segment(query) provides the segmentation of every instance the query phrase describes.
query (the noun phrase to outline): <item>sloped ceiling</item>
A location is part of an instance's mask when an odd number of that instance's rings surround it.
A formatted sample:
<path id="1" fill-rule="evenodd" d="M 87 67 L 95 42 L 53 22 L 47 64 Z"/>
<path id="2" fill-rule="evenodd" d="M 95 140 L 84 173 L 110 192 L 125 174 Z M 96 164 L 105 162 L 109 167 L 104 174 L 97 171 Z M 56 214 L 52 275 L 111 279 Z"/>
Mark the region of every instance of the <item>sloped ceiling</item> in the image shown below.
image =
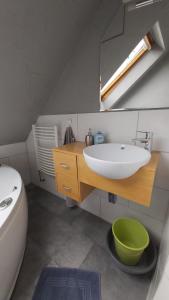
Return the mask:
<path id="1" fill-rule="evenodd" d="M 85 27 L 91 19 L 101 0 L 19 0 L 1 0 L 0 3 L 0 145 L 19 142 L 25 140 L 31 128 L 31 124 L 36 120 L 37 116 L 41 111 L 52 89 L 54 82 L 63 69 L 66 63 L 70 58 Z"/>
<path id="2" fill-rule="evenodd" d="M 51 92 L 50 96 L 43 109 L 42 114 L 47 115 L 56 114 L 87 113 L 99 111 L 99 92 L 100 70 L 100 42 L 108 25 L 112 22 L 118 11 L 121 4 L 121 0 L 102 0 L 91 21 L 86 27 L 84 32 L 80 39 L 71 59 L 66 65 L 59 77 L 55 80 L 54 88 Z"/>
<path id="3" fill-rule="evenodd" d="M 157 21 L 162 33 L 162 38 L 164 42 L 165 48 L 167 51 L 169 47 L 169 32 L 168 27 L 169 5 L 168 0 L 163 0 L 162 2 L 156 3 L 153 5 L 142 7 L 141 9 L 129 10 L 129 12 L 126 8 L 125 17 L 125 23 L 124 33 L 120 34 L 123 30 L 122 23 L 123 25 L 123 15 L 124 13 L 123 6 L 121 6 L 117 14 L 110 25 L 107 29 L 103 38 L 103 42 L 101 45 L 101 68 L 102 84 L 104 85 L 109 79 L 112 75 L 122 63 L 138 43 L 152 28 Z"/>

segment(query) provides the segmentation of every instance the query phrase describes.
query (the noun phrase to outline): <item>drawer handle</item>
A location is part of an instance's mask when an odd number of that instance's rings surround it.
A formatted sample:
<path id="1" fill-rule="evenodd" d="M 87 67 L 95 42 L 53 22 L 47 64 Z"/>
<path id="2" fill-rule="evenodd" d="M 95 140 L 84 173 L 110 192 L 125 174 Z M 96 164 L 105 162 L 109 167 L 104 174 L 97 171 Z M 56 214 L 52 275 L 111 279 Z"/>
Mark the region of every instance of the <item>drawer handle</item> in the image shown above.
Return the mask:
<path id="1" fill-rule="evenodd" d="M 70 191 L 71 189 L 72 191 L 72 187 L 63 186 L 64 190 Z"/>
<path id="2" fill-rule="evenodd" d="M 60 163 L 61 167 L 63 167 L 65 169 L 69 169 L 69 166 L 68 165 L 64 163 Z"/>

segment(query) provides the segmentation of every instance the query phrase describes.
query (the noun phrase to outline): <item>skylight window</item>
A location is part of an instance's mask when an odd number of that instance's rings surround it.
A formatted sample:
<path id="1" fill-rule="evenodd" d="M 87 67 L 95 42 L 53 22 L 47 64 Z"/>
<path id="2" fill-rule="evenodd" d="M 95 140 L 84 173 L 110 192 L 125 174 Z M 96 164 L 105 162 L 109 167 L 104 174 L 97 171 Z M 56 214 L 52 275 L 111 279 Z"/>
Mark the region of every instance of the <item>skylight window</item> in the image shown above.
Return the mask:
<path id="1" fill-rule="evenodd" d="M 146 52 L 151 50 L 152 46 L 152 40 L 150 35 L 148 33 L 138 44 L 132 51 L 129 55 L 116 71 L 108 81 L 103 87 L 101 90 L 101 100 L 103 101 L 107 100 L 106 99 L 112 91 L 120 82 L 123 78 L 125 76 L 126 76 L 130 69 L 144 56 Z"/>

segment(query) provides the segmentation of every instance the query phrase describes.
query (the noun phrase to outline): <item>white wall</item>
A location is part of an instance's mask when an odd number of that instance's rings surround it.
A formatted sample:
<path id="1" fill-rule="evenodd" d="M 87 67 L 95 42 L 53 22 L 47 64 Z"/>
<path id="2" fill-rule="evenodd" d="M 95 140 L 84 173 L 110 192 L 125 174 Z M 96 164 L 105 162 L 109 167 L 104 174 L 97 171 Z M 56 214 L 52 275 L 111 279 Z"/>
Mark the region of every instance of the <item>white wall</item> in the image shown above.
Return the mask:
<path id="1" fill-rule="evenodd" d="M 167 220 L 164 231 L 163 230 L 163 235 L 161 243 L 159 259 L 158 258 L 158 263 L 149 291 L 147 299 L 148 300 L 154 299 L 155 300 L 168 300 L 169 290 L 169 237 L 169 212 L 167 215 Z"/>
<path id="2" fill-rule="evenodd" d="M 99 8 L 96 12 L 91 23 L 88 24 L 85 31 L 77 43 L 76 48 L 71 58 L 65 66 L 55 84 L 55 88 L 51 92 L 50 96 L 43 108 L 42 112 L 44 115 L 49 114 L 62 114 L 85 112 L 94 112 L 99 111 L 99 91 L 100 71 L 99 73 L 100 65 L 100 41 L 106 27 L 115 16 L 122 0 L 102 0 Z"/>
<path id="3" fill-rule="evenodd" d="M 154 234 L 157 239 L 160 240 L 164 224 L 169 203 L 169 139 L 168 135 L 169 121 L 169 110 L 159 111 L 127 112 L 92 113 L 86 114 L 56 115 L 50 116 L 40 116 L 38 120 L 38 124 L 57 124 L 59 129 L 59 144 L 62 144 L 67 120 L 72 120 L 72 127 L 77 140 L 83 141 L 89 127 L 91 127 L 94 132 L 101 130 L 105 133 L 106 139 L 109 142 L 131 143 L 131 139 L 136 136 L 136 130 L 152 130 L 154 133 L 153 149 L 161 151 L 161 159 L 156 177 L 152 200 L 150 208 L 146 208 L 130 201 L 119 198 L 117 204 L 113 205 L 108 202 L 106 193 L 102 191 L 96 190 L 82 203 L 82 207 L 92 213 L 97 215 L 111 223 L 115 217 L 124 215 L 133 216 L 141 220 Z M 28 146 L 32 180 L 33 182 L 50 191 L 55 193 L 55 184 L 54 180 L 47 176 L 45 183 L 40 183 L 37 175 L 35 155 L 33 150 L 32 138 L 30 134 L 27 144 Z"/>
<path id="4" fill-rule="evenodd" d="M 0 146 L 0 163 L 3 163 L 13 167 L 17 170 L 19 171 L 20 175 L 21 175 L 25 185 L 26 185 L 30 183 L 30 170 L 29 166 L 27 150 L 25 141 L 21 143 L 11 144 L 3 146 Z"/>
<path id="5" fill-rule="evenodd" d="M 74 1 L 70 0 L 65 1 L 59 0 L 60 1 L 47 0 L 49 1 L 33 0 L 9 0 L 7 1 L 0 1 L 0 96 L 0 144 L 6 144 L 19 142 L 25 140 L 31 128 L 31 125 L 36 119 L 50 95 L 52 90 L 67 62 L 71 57 L 74 50 L 77 46 L 78 41 L 86 27 L 91 21 L 101 1 L 97 0 Z"/>

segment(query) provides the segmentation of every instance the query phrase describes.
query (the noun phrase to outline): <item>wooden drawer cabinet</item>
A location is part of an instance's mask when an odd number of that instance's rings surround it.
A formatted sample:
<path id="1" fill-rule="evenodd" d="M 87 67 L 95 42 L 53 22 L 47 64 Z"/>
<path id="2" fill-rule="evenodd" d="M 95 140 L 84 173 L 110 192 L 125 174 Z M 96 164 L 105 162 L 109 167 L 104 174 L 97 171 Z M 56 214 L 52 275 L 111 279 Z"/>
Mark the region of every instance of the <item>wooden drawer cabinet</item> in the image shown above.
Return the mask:
<path id="1" fill-rule="evenodd" d="M 64 145 L 63 148 L 57 148 L 53 150 L 53 155 L 55 167 L 56 179 L 56 183 L 58 192 L 77 201 L 81 201 L 90 193 L 93 188 L 94 187 L 89 186 L 79 182 L 78 175 L 78 168 L 77 163 L 78 159 L 76 158 L 79 156 L 68 151 L 65 153 L 64 149 L 66 149 Z"/>
<path id="2" fill-rule="evenodd" d="M 72 176 L 77 179 L 77 166 L 76 157 L 75 155 L 67 154 L 59 152 L 55 152 L 54 154 L 54 158 L 56 171 L 58 173 L 60 173 L 67 176 Z"/>
<path id="3" fill-rule="evenodd" d="M 69 176 L 68 176 L 61 174 L 58 173 L 57 176 L 57 180 L 58 192 L 78 201 L 79 199 L 79 193 L 78 182 L 76 178 Z"/>

